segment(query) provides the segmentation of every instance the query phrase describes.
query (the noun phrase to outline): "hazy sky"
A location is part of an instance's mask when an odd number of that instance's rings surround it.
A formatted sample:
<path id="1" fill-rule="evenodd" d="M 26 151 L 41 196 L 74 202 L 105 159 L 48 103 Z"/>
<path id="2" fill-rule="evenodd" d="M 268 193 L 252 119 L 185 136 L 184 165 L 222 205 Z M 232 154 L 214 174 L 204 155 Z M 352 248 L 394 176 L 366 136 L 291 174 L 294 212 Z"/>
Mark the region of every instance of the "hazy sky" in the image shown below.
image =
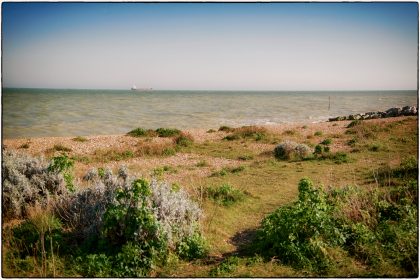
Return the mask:
<path id="1" fill-rule="evenodd" d="M 417 89 L 418 7 L 416 2 L 408 3 L 251 3 L 245 4 L 227 3 L 8 3 L 2 3 L 2 63 L 3 87 L 90 88 L 117 88 L 126 89 L 135 84 L 139 87 L 152 87 L 158 89 L 294 90 Z"/>

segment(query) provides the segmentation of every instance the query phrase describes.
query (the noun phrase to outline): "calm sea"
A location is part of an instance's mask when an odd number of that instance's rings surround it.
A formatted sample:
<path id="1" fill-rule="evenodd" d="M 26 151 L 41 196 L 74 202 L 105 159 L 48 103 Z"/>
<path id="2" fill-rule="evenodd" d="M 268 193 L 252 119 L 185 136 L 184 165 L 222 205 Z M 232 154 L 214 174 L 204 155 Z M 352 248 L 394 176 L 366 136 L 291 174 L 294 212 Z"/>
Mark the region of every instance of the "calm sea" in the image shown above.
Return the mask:
<path id="1" fill-rule="evenodd" d="M 275 92 L 245 91 L 169 91 L 135 92 L 127 90 L 66 90 L 44 89 L 2 89 L 2 138 L 42 137 L 47 136 L 82 136 L 106 134 L 123 134 L 137 127 L 150 128 L 154 129 L 160 127 L 217 129 L 220 125 L 237 126 L 256 124 L 268 124 L 298 122 L 313 122 L 326 121 L 329 117 L 382 110 L 395 106 L 417 105 L 417 91 L 390 91 L 294 92 L 279 91 Z"/>

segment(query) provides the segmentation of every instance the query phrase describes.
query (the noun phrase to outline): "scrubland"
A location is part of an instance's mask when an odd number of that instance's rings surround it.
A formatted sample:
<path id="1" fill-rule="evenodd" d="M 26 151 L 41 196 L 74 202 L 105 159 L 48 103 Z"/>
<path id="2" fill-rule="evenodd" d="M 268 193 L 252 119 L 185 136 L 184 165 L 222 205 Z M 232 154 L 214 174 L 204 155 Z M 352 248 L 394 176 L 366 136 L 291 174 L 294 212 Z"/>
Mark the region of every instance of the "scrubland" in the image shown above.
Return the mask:
<path id="1" fill-rule="evenodd" d="M 2 276 L 7 277 L 306 277 L 310 276 L 339 277 L 418 277 L 418 117 L 399 117 L 361 121 L 343 121 L 313 124 L 292 124 L 272 126 L 221 127 L 212 129 L 184 131 L 167 128 L 155 129 L 135 128 L 126 135 L 102 136 L 84 136 L 3 140 L 2 180 L 3 190 L 2 219 Z"/>

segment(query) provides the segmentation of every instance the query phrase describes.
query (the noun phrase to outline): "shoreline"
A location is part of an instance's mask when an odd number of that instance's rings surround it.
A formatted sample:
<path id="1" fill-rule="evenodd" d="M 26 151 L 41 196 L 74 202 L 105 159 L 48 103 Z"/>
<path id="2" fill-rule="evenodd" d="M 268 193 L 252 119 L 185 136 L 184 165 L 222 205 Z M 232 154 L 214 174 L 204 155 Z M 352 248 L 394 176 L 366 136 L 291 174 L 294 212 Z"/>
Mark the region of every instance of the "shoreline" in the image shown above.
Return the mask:
<path id="1" fill-rule="evenodd" d="M 120 150 L 134 147 L 144 138 L 140 137 L 134 137 L 123 134 L 113 134 L 109 135 L 100 135 L 82 136 L 88 140 L 83 142 L 75 140 L 79 135 L 69 136 L 28 137 L 22 138 L 2 138 L 2 148 L 18 150 L 27 152 L 33 155 L 45 154 L 56 145 L 62 145 L 70 149 L 70 154 L 80 154 L 91 153 L 99 149 L 115 149 Z M 326 134 L 340 133 L 352 120 L 343 120 L 341 121 L 311 122 L 300 122 L 277 124 L 255 125 L 258 127 L 265 127 L 270 133 L 281 134 L 288 130 L 295 130 L 299 132 L 303 139 L 321 129 Z M 229 133 L 222 131 L 208 132 L 209 129 L 199 128 L 183 129 L 182 131 L 191 135 L 196 143 L 202 143 L 206 141 L 219 140 Z M 399 116 L 397 117 L 384 118 L 364 120 L 368 122 L 387 122 L 416 117 L 417 116 Z M 172 141 L 172 138 L 151 137 L 153 143 L 166 143 Z M 27 148 L 21 147 L 27 143 Z"/>

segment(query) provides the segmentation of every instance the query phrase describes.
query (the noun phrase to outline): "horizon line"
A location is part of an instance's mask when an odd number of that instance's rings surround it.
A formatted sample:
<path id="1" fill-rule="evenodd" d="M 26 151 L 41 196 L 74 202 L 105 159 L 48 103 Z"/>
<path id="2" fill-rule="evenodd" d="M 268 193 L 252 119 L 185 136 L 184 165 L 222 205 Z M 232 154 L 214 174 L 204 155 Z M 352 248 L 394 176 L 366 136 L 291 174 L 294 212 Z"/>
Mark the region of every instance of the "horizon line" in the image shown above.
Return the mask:
<path id="1" fill-rule="evenodd" d="M 209 91 L 213 92 L 220 91 L 250 91 L 271 92 L 275 91 L 286 92 L 314 92 L 321 91 L 325 92 L 338 91 L 348 92 L 353 91 L 418 91 L 418 88 L 414 89 L 316 89 L 312 90 L 294 89 L 263 89 L 265 90 L 257 89 L 159 89 L 151 88 L 153 89 L 148 91 Z M 129 88 L 60 88 L 38 87 L 5 87 L 1 86 L 2 90 L 5 89 L 35 89 L 58 90 L 114 90 L 129 91 L 133 91 Z M 142 88 L 137 91 L 141 92 Z"/>

